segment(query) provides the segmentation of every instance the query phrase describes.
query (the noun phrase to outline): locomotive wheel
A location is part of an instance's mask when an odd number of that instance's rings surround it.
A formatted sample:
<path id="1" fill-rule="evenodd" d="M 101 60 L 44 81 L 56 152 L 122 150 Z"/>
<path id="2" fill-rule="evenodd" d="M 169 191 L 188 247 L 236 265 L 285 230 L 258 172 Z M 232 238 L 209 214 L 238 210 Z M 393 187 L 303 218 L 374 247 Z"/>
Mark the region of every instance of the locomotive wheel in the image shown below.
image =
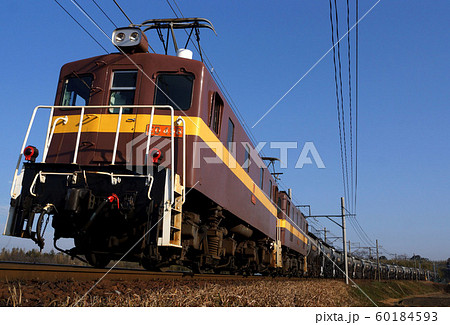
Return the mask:
<path id="1" fill-rule="evenodd" d="M 148 259 L 144 258 L 141 260 L 141 264 L 144 269 L 148 271 L 161 271 L 159 267 L 156 267 L 152 261 Z"/>
<path id="2" fill-rule="evenodd" d="M 104 268 L 109 264 L 111 260 L 108 255 L 104 254 L 92 253 L 88 253 L 85 255 L 86 259 L 90 265 L 95 267 L 98 268 Z"/>

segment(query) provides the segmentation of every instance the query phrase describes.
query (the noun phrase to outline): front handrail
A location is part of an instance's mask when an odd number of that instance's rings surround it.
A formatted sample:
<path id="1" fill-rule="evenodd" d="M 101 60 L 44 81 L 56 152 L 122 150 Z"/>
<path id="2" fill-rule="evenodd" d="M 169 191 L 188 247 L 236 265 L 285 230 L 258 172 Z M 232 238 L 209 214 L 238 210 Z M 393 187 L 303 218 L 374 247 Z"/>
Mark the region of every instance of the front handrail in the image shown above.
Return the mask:
<path id="1" fill-rule="evenodd" d="M 122 119 L 123 107 L 120 107 L 119 109 L 119 113 L 117 125 L 115 137 L 113 152 L 111 165 L 114 165 L 115 163 L 116 156 L 120 130 L 121 120 Z"/>
<path id="2" fill-rule="evenodd" d="M 34 122 L 37 111 L 41 108 L 46 108 L 51 110 L 49 121 L 49 125 L 51 123 L 51 119 L 53 118 L 54 107 L 52 106 L 37 106 L 33 111 L 27 130 L 19 155 L 18 159 L 14 173 L 10 194 L 12 198 L 16 198 L 19 194 L 15 195 L 14 191 L 17 178 L 17 174 L 20 167 L 21 160 L 31 129 Z M 49 135 L 47 132 L 46 142 L 48 141 L 48 137 Z"/>
<path id="3" fill-rule="evenodd" d="M 48 137 L 48 139 L 46 139 L 46 144 L 44 150 L 42 161 L 44 163 L 45 163 L 48 152 L 49 147 L 53 137 L 56 126 L 59 121 L 62 121 L 64 125 L 68 122 L 68 117 L 67 115 L 65 116 L 56 118 L 54 122 L 50 133 Z"/>
<path id="4" fill-rule="evenodd" d="M 79 124 L 77 135 L 76 143 L 75 148 L 73 160 L 72 164 L 76 164 L 78 155 L 80 141 L 81 137 L 81 133 L 83 122 L 85 109 L 84 105 L 82 108 L 81 106 L 81 111 L 80 115 Z"/>
<path id="5" fill-rule="evenodd" d="M 34 123 L 37 112 L 41 109 L 49 109 L 50 113 L 44 146 L 44 150 L 42 162 L 45 163 L 50 145 L 52 141 L 57 122 L 61 120 L 66 124 L 68 117 L 66 116 L 57 118 L 52 125 L 53 118 L 55 109 L 60 109 L 64 111 L 81 110 L 76 141 L 72 163 L 76 165 L 78 156 L 84 117 L 86 108 L 119 108 L 119 113 L 115 136 L 111 166 L 115 164 L 116 157 L 123 111 L 124 106 L 107 105 L 99 106 L 49 106 L 39 105 L 34 108 L 20 152 L 14 173 L 10 194 L 12 198 L 16 198 L 19 194 L 14 192 L 17 180 L 19 170 L 24 150 L 30 134 L 31 129 Z M 175 166 L 174 161 L 174 135 L 175 131 L 174 122 L 174 110 L 172 106 L 168 105 L 126 105 L 126 108 L 151 108 L 151 114 L 147 140 L 146 155 L 146 164 L 148 160 L 149 149 L 151 141 L 151 133 L 155 109 L 170 109 L 171 123 L 170 127 L 171 131 L 171 191 L 171 204 L 174 204 L 174 170 Z M 185 130 L 183 132 L 183 183 L 185 183 Z M 183 127 L 185 128 L 185 123 L 183 119 Z M 184 194 L 183 201 L 184 203 Z"/>
<path id="6" fill-rule="evenodd" d="M 182 148 L 183 146 L 182 155 L 182 181 L 185 186 L 186 183 L 186 133 L 186 123 L 184 119 L 180 116 L 176 119 L 177 125 L 182 124 L 183 128 L 182 137 Z M 186 203 L 185 202 L 185 187 L 184 185 L 183 187 L 182 200 L 182 204 Z M 172 131 L 175 132 L 175 129 Z"/>

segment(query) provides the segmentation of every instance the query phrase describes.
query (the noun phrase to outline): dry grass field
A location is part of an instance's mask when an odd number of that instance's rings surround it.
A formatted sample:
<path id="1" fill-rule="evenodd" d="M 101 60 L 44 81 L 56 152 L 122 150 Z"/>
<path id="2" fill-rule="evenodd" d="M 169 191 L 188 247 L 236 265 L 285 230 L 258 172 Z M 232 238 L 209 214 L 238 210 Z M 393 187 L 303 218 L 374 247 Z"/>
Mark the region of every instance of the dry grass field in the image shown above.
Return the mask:
<path id="1" fill-rule="evenodd" d="M 346 287 L 342 281 L 332 280 L 328 281 L 314 280 L 306 280 L 298 281 L 282 279 L 272 280 L 254 280 L 216 281 L 193 280 L 185 281 L 181 280 L 173 281 L 103 281 L 86 296 L 78 305 L 83 306 L 164 306 L 172 307 L 181 306 L 210 306 L 214 307 L 225 306 L 252 306 L 259 307 L 272 306 L 276 307 L 313 306 L 357 306 L 361 305 L 358 298 L 352 293 L 352 288 Z M 0 306 L 74 306 L 77 302 L 94 283 L 90 281 L 82 282 L 69 281 L 59 282 L 18 281 L 0 284 Z"/>
<path id="2" fill-rule="evenodd" d="M 374 306 L 355 286 L 346 286 L 344 282 L 340 280 L 307 279 L 293 280 L 278 278 L 279 279 L 243 280 L 218 280 L 214 281 L 200 280 L 115 281 L 109 280 L 102 281 L 83 299 L 79 301 L 95 282 L 91 281 L 26 281 L 0 282 L 0 306 L 87 306 L 91 307 L 104 306 L 113 307 L 117 306 L 170 307 L 194 307 L 198 306 L 223 307 L 229 306 L 256 307 L 299 307 L 306 306 L 311 307 Z M 440 293 L 445 295 L 444 287 L 425 282 L 403 281 L 378 282 L 374 281 L 357 281 L 363 289 L 378 305 L 385 306 L 393 305 L 401 298 Z"/>

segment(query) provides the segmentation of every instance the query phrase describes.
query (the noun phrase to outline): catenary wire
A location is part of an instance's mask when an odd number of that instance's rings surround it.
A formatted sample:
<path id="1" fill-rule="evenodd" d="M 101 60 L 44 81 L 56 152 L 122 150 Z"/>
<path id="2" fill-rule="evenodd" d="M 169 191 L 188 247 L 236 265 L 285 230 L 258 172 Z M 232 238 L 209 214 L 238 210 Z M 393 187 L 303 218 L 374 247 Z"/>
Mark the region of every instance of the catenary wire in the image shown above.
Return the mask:
<path id="1" fill-rule="evenodd" d="M 95 0 L 92 0 L 92 1 L 104 15 L 113 25 L 116 29 L 118 27 L 112 20 L 109 16 L 98 4 Z"/>
<path id="2" fill-rule="evenodd" d="M 98 42 L 95 37 L 86 30 L 78 21 L 78 20 L 71 15 L 57 0 L 53 0 L 66 12 L 66 14 L 74 20 L 91 38 L 93 40 L 108 54 L 109 54 L 109 51 Z"/>
<path id="3" fill-rule="evenodd" d="M 344 156 L 343 145 L 342 132 L 340 112 L 340 105 L 339 88 L 337 76 L 336 52 L 334 45 L 333 45 L 333 62 L 334 70 L 335 90 L 337 109 L 339 132 L 340 151 L 341 159 L 342 176 L 343 180 L 344 192 L 344 196 L 346 193 L 345 169 L 344 166 Z M 332 39 L 332 44 L 335 45 L 334 37 L 335 33 L 334 32 L 334 25 L 332 9 L 332 2 L 333 1 L 329 0 L 330 16 L 331 29 Z"/>
<path id="4" fill-rule="evenodd" d="M 348 48 L 347 46 L 348 68 L 348 80 L 349 112 L 349 121 L 350 125 L 349 129 L 350 131 L 350 170 L 351 168 L 350 177 L 350 185 L 351 183 L 350 192 L 350 199 L 349 201 L 350 209 L 354 214 L 354 206 L 353 202 L 354 194 L 354 182 L 353 159 L 353 123 L 352 118 L 353 120 L 352 111 L 352 89 L 351 66 L 352 68 L 351 61 L 351 53 L 350 30 L 350 11 L 349 0 L 347 0 L 347 40 Z"/>
<path id="5" fill-rule="evenodd" d="M 81 11 L 95 24 L 95 26 L 103 32 L 103 34 L 107 34 L 105 32 L 98 24 L 84 9 L 76 0 L 71 0 L 72 3 Z"/>
<path id="6" fill-rule="evenodd" d="M 347 150 L 346 135 L 345 118 L 344 101 L 343 90 L 342 73 L 342 69 L 340 49 L 340 41 L 337 44 L 337 52 L 338 66 L 340 91 L 341 105 L 341 110 L 342 128 L 343 136 L 344 152 L 345 168 L 346 190 L 345 196 L 348 203 L 349 193 L 349 188 L 348 167 Z M 337 5 L 337 0 L 334 0 L 335 15 L 335 19 L 336 39 L 340 39 L 339 34 L 339 17 Z"/>
<path id="7" fill-rule="evenodd" d="M 116 5 L 118 8 L 130 23 L 130 24 L 134 24 L 133 23 L 130 18 L 129 18 L 121 7 L 117 2 L 118 1 L 114 0 L 113 1 Z"/>
<path id="8" fill-rule="evenodd" d="M 236 115 L 239 121 L 248 135 L 255 148 L 258 142 L 254 135 L 251 131 L 241 113 L 233 99 L 227 89 L 223 82 L 204 49 L 198 44 L 199 48 L 192 38 L 190 41 L 198 53 L 202 52 L 202 54 L 206 60 L 204 63 L 210 72 L 214 80 L 215 80 L 226 99 L 233 111 Z M 178 18 L 178 14 L 168 0 L 165 0 L 174 14 Z M 179 12 L 181 17 L 184 18 L 184 16 L 180 8 L 175 0 L 173 0 L 174 3 Z M 264 154 L 264 150 L 260 151 Z"/>
<path id="9" fill-rule="evenodd" d="M 355 98 L 355 177 L 354 206 L 355 212 L 357 208 L 357 197 L 358 175 L 358 105 L 359 101 L 358 100 L 359 90 L 358 86 L 359 70 L 358 71 L 359 65 L 359 29 L 357 24 L 355 32 L 355 68 Z M 356 0 L 356 6 L 355 10 L 356 18 L 357 22 L 359 18 L 359 0 Z"/>

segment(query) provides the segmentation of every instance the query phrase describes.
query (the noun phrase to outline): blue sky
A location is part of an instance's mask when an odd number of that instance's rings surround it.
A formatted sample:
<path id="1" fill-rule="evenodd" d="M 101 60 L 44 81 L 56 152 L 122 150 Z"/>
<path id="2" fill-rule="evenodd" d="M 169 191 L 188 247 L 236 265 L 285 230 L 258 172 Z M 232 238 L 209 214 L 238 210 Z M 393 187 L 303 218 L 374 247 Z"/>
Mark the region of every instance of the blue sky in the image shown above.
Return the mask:
<path id="1" fill-rule="evenodd" d="M 359 128 L 357 220 L 372 241 L 377 239 L 388 252 L 408 255 L 417 254 L 434 259 L 446 259 L 450 256 L 449 215 L 450 183 L 448 129 L 450 124 L 449 93 L 450 78 L 448 16 L 450 5 L 448 1 L 382 0 L 359 25 Z M 201 36 L 202 45 L 246 121 L 251 126 L 331 47 L 331 39 L 328 0 L 306 1 L 179 1 L 178 5 L 186 17 L 206 17 L 214 23 L 218 36 L 205 30 Z M 60 66 L 64 63 L 105 53 L 52 1 L 5 1 L 0 4 L 0 19 L 3 33 L 1 91 L 3 104 L 1 124 L 0 227 L 5 223 L 13 170 L 32 110 L 38 104 L 53 104 Z M 283 183 L 292 188 L 299 204 L 311 204 L 313 214 L 338 214 L 340 201 L 343 191 L 332 52 L 252 130 L 258 141 L 298 141 L 301 148 L 305 142 L 312 140 L 327 168 L 319 169 L 312 164 L 300 169 L 293 168 L 300 152 L 293 150 L 289 160 L 289 168 L 283 171 Z M 175 17 L 165 1 L 119 1 L 128 15 L 136 23 L 153 18 Z M 115 47 L 67 0 L 59 0 L 111 53 Z M 109 34 L 115 28 L 90 1 L 78 0 Z M 97 1 L 119 27 L 129 23 L 110 0 Z M 31 246 L 27 241 L 0 236 L 0 247 Z M 338 0 L 341 36 L 345 28 L 346 1 Z M 377 1 L 360 0 L 360 17 Z M 359 238 L 349 222 L 348 239 L 366 246 Z M 346 42 L 341 44 L 345 84 L 347 67 Z M 340 232 L 329 221 L 320 221 L 337 236 Z M 161 49 L 159 42 L 152 33 L 148 39 L 154 48 Z M 277 151 L 265 150 L 267 155 L 277 155 Z"/>

